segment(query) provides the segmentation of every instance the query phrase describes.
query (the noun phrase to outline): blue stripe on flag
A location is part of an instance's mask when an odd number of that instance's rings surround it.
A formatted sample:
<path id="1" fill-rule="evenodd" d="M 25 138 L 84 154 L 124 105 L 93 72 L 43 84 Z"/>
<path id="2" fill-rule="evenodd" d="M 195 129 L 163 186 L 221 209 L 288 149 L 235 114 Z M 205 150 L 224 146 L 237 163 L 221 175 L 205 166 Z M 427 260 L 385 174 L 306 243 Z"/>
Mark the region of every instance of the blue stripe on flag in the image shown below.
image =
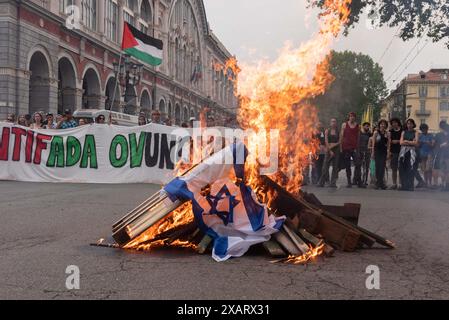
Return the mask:
<path id="1" fill-rule="evenodd" d="M 228 244 L 228 238 L 226 237 L 219 237 L 215 239 L 214 246 L 214 251 L 215 255 L 222 259 L 223 259 L 227 256 Z"/>
<path id="2" fill-rule="evenodd" d="M 276 230 L 281 230 L 282 226 L 283 225 L 285 221 L 284 219 L 279 219 L 279 217 L 276 221 L 276 223 L 273 228 L 278 229 Z"/>
<path id="3" fill-rule="evenodd" d="M 251 188 L 242 184 L 241 183 L 240 188 L 242 198 L 248 218 L 251 224 L 253 231 L 258 231 L 264 227 L 264 219 L 265 211 L 264 207 L 259 204 L 255 202 L 252 196 Z"/>
<path id="4" fill-rule="evenodd" d="M 246 147 L 243 143 L 239 142 L 241 143 L 234 143 L 232 147 L 233 155 L 233 161 L 234 169 L 236 177 L 240 179 L 244 179 L 244 171 L 246 159 L 248 155 L 248 151 Z"/>
<path id="5" fill-rule="evenodd" d="M 204 210 L 199 204 L 196 200 L 193 193 L 187 188 L 187 183 L 179 178 L 176 178 L 164 187 L 164 189 L 167 193 L 171 201 L 178 201 L 176 200 L 185 201 L 192 200 L 192 207 L 195 219 L 199 227 L 202 231 L 210 236 L 215 239 L 220 236 L 212 229 L 207 226 L 204 222 L 202 217 L 204 212 Z"/>
<path id="6" fill-rule="evenodd" d="M 193 193 L 189 191 L 187 187 L 185 181 L 178 179 L 180 178 L 175 178 L 175 179 L 165 186 L 164 189 L 168 194 L 170 200 L 174 202 L 178 200 L 183 201 L 185 201 L 192 200 L 193 196 Z"/>

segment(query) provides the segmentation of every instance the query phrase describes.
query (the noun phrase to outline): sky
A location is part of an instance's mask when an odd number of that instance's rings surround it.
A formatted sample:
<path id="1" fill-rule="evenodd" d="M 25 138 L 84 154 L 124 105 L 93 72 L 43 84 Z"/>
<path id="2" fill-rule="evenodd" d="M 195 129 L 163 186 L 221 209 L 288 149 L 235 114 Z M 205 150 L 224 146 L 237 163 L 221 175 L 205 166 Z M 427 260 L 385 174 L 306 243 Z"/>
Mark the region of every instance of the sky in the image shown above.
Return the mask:
<path id="1" fill-rule="evenodd" d="M 249 62 L 263 58 L 274 60 L 286 41 L 291 41 L 295 46 L 299 46 L 301 42 L 307 41 L 316 30 L 315 20 L 317 12 L 306 8 L 307 0 L 284 0 L 280 1 L 266 0 L 204 0 L 207 15 L 210 27 L 232 54 L 236 55 L 239 61 Z M 449 50 L 443 42 L 433 43 L 426 38 L 420 39 L 415 39 L 405 42 L 396 36 L 398 29 L 385 27 L 378 29 L 373 29 L 365 18 L 350 32 L 349 37 L 340 36 L 334 45 L 334 49 L 338 51 L 351 50 L 369 55 L 382 66 L 389 90 L 393 88 L 408 74 L 417 73 L 438 67 L 449 67 Z"/>

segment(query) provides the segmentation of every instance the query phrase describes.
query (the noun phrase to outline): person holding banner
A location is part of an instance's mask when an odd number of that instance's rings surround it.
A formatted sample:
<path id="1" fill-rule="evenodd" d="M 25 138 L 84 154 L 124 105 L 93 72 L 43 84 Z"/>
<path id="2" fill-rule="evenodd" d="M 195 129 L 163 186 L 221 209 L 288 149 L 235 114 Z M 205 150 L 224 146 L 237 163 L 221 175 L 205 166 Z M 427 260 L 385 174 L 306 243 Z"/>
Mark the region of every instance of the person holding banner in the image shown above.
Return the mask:
<path id="1" fill-rule="evenodd" d="M 32 119 L 32 123 L 30 126 L 31 129 L 42 129 L 44 128 L 43 121 L 43 117 L 41 113 L 37 112 L 36 111 L 33 115 Z"/>
<path id="2" fill-rule="evenodd" d="M 144 114 L 140 114 L 138 120 L 138 126 L 143 126 L 147 125 L 147 120 Z"/>
<path id="3" fill-rule="evenodd" d="M 44 127 L 44 129 L 56 129 L 57 125 L 58 124 L 54 121 L 54 117 L 52 113 L 47 113 L 46 118 L 46 123 Z"/>
<path id="4" fill-rule="evenodd" d="M 154 124 L 164 125 L 164 124 L 161 120 L 161 114 L 159 110 L 156 110 L 152 112 L 152 119 L 151 123 Z"/>
<path id="5" fill-rule="evenodd" d="M 15 114 L 9 114 L 7 117 L 6 122 L 13 123 L 15 122 Z"/>
<path id="6" fill-rule="evenodd" d="M 98 124 L 106 124 L 106 120 L 104 115 L 99 115 L 96 119 L 95 123 L 96 122 Z"/>
<path id="7" fill-rule="evenodd" d="M 64 113 L 64 116 L 57 125 L 57 129 L 63 129 L 74 128 L 78 126 L 77 122 L 73 119 L 72 113 L 71 110 L 67 109 L 66 109 Z"/>
<path id="8" fill-rule="evenodd" d="M 25 115 L 19 115 L 17 122 L 17 124 L 21 126 L 28 127 L 28 125 Z"/>

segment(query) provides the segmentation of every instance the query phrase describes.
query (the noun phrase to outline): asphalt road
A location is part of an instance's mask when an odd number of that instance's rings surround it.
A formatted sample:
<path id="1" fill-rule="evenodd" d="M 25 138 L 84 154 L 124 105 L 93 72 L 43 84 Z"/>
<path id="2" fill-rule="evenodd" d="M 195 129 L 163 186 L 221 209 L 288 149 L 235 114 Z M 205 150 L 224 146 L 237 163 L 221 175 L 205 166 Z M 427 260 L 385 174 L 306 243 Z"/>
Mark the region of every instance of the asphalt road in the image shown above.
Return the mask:
<path id="1" fill-rule="evenodd" d="M 159 188 L 153 185 L 80 185 L 8 182 L 2 181 L 0 187 L 0 299 L 270 299 L 449 299 L 449 193 L 419 191 L 412 193 L 351 189 L 312 189 L 325 204 L 342 204 L 346 202 L 362 202 L 360 225 L 391 239 L 398 245 L 397 250 L 373 249 L 350 253 L 337 252 L 334 258 L 321 258 L 305 266 L 271 264 L 268 256 L 254 254 L 222 263 L 215 263 L 210 256 L 175 250 L 146 253 L 138 253 L 88 246 L 92 242 L 110 235 L 111 224 Z M 78 265 L 81 274 L 79 290 L 66 290 L 67 265 Z M 365 285 L 368 265 L 377 265 L 380 270 L 380 290 L 368 290 Z"/>

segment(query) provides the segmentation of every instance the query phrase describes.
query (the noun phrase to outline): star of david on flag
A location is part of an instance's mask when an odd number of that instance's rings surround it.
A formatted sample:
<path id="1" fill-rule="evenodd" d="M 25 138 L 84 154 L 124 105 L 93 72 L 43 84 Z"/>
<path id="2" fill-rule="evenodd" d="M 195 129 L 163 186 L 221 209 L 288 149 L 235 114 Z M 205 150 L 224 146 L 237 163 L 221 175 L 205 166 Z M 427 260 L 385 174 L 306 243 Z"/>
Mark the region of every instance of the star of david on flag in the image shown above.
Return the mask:
<path id="1" fill-rule="evenodd" d="M 172 199 L 191 200 L 195 219 L 200 229 L 214 239 L 213 252 L 212 256 L 217 261 L 225 261 L 232 257 L 239 257 L 245 254 L 252 245 L 268 241 L 273 233 L 278 233 L 286 217 L 279 217 L 269 216 L 266 206 L 259 202 L 251 188 L 242 183 L 238 185 L 233 182 L 244 178 L 244 164 L 237 164 L 236 158 L 239 152 L 247 152 L 244 144 L 233 144 L 220 152 L 224 154 L 232 152 L 234 159 L 234 164 L 216 164 L 212 161 L 205 161 L 197 174 L 187 178 L 179 177 L 167 185 L 164 189 Z M 211 186 L 209 194 L 203 196 L 200 190 L 208 184 Z"/>
<path id="2" fill-rule="evenodd" d="M 207 201 L 211 208 L 209 211 L 209 215 L 216 215 L 221 218 L 226 227 L 229 223 L 233 223 L 233 218 L 234 208 L 241 202 L 235 198 L 237 197 L 231 194 L 225 183 L 219 192 L 214 196 L 210 194 L 205 197 Z"/>

